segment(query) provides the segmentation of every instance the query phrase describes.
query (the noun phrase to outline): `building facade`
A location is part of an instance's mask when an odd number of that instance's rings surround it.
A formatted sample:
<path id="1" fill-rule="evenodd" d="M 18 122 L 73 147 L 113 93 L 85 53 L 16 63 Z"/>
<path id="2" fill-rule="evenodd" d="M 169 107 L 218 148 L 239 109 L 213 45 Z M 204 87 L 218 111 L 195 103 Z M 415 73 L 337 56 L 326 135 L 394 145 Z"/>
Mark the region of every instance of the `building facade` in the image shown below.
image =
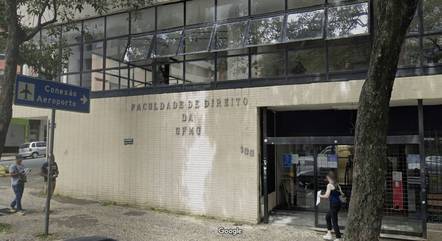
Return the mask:
<path id="1" fill-rule="evenodd" d="M 373 27 L 372 1 L 224 0 L 194 0 L 174 2 L 82 20 L 43 31 L 35 41 L 41 44 L 57 42 L 63 43 L 61 51 L 69 57 L 61 63 L 58 81 L 92 88 L 91 114 L 57 113 L 57 122 L 55 152 L 61 174 L 57 189 L 60 194 L 97 200 L 105 200 L 254 223 L 267 221 L 271 210 L 310 211 L 315 217 L 313 225 L 322 226 L 323 207 L 314 205 L 316 191 L 323 188 L 322 175 L 328 169 L 338 169 L 341 183 L 351 190 L 351 167 L 353 123 L 359 95 L 368 67 Z M 392 121 L 389 142 L 391 149 L 388 160 L 386 214 L 384 225 L 386 231 L 425 235 L 425 224 L 432 209 L 434 221 L 439 219 L 442 208 L 436 205 L 442 197 L 439 165 L 441 161 L 440 144 L 442 105 L 442 21 L 440 0 L 422 0 L 402 51 L 391 103 L 392 107 Z M 14 117 L 47 116 L 47 112 L 15 106 Z M 425 177 L 430 180 L 432 193 L 426 193 Z M 397 220 L 409 223 L 405 229 L 397 226 Z"/>

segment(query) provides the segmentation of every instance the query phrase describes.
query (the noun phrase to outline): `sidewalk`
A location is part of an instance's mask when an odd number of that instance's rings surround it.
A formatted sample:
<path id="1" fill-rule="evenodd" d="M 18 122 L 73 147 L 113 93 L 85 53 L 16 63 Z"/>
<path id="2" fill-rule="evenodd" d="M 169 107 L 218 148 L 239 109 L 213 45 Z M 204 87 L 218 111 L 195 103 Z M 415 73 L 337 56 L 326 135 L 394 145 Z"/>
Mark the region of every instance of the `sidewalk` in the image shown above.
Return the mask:
<path id="1" fill-rule="evenodd" d="M 64 240 L 70 238 L 89 236 L 103 236 L 122 241 L 146 241 L 150 240 L 163 241 L 232 240 L 248 240 L 252 241 L 259 240 L 267 241 L 271 240 L 322 241 L 321 235 L 313 231 L 294 227 L 270 225 L 238 225 L 234 223 L 199 217 L 193 217 L 162 212 L 102 204 L 95 202 L 59 197 L 55 197 L 51 205 L 52 210 L 50 232 L 54 234 L 49 240 Z M 0 233 L 0 240 L 18 241 L 39 240 L 38 235 L 44 232 L 44 219 L 43 208 L 45 201 L 43 197 L 38 195 L 39 189 L 26 188 L 23 205 L 27 212 L 24 217 L 17 214 L 3 214 L 0 218 L 0 223 L 13 225 L 8 233 Z M 8 204 L 12 195 L 9 189 L 3 186 L 0 189 L 0 205 Z M 242 233 L 235 236 L 231 235 L 218 233 L 218 227 L 242 229 Z"/>

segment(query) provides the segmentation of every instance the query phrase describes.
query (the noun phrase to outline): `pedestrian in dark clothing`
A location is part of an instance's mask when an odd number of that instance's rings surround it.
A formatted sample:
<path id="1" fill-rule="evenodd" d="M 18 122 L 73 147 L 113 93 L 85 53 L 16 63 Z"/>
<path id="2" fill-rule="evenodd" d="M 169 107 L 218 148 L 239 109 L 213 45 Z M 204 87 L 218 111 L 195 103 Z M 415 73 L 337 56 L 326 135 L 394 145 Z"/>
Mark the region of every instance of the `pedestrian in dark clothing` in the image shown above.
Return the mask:
<path id="1" fill-rule="evenodd" d="M 340 241 L 342 236 L 340 232 L 338 221 L 338 214 L 340 210 L 342 205 L 340 196 L 343 195 L 342 191 L 339 185 L 336 180 L 337 180 L 335 172 L 331 171 L 326 176 L 328 183 L 327 188 L 325 194 L 319 196 L 322 198 L 329 199 L 330 203 L 330 208 L 326 216 L 327 228 L 327 234 L 323 238 L 326 240 L 333 240 L 331 231 L 334 230 L 336 237 L 335 241 Z"/>

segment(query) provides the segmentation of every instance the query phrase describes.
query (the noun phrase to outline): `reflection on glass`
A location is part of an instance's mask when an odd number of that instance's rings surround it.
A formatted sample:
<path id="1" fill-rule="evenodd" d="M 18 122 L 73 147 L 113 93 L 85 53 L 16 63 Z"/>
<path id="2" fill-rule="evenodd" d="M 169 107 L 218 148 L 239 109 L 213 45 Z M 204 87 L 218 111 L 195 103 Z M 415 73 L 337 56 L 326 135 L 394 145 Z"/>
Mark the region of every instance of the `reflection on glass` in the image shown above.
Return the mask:
<path id="1" fill-rule="evenodd" d="M 118 36 L 127 35 L 129 32 L 129 14 L 127 13 L 122 13 L 124 14 L 112 15 L 107 17 L 106 30 L 106 34 L 107 38 Z"/>
<path id="2" fill-rule="evenodd" d="M 415 15 L 413 18 L 412 22 L 411 22 L 409 27 L 408 29 L 408 33 L 411 34 L 418 34 L 419 32 L 419 17 L 417 11 Z"/>
<path id="3" fill-rule="evenodd" d="M 125 56 L 126 57 L 125 61 L 129 62 L 144 61 L 148 59 L 149 57 L 150 49 L 153 39 L 153 35 L 145 35 L 147 36 L 143 36 L 133 37 L 131 40 Z"/>
<path id="4" fill-rule="evenodd" d="M 288 74 L 291 75 L 309 74 L 320 73 L 324 73 L 326 64 L 325 63 L 325 52 L 323 48 L 314 48 L 310 49 L 302 49 L 288 52 Z"/>
<path id="5" fill-rule="evenodd" d="M 259 45 L 270 44 L 280 43 L 282 38 L 282 32 L 283 16 L 273 17 L 269 18 L 253 20 L 250 21 L 250 27 L 249 36 L 247 41 L 247 45 L 251 46 L 255 45 Z"/>
<path id="6" fill-rule="evenodd" d="M 183 3 L 179 3 L 177 4 L 163 5 L 158 7 L 157 10 L 158 17 L 157 20 L 157 25 L 158 29 L 164 29 L 176 27 L 185 25 L 184 24 L 184 7 Z"/>
<path id="7" fill-rule="evenodd" d="M 213 30 L 213 26 L 209 26 L 211 27 L 206 27 L 194 29 L 188 29 L 184 31 L 184 46 L 183 44 L 184 49 L 185 50 L 181 52 L 190 53 L 208 51 L 209 46 Z"/>
<path id="8" fill-rule="evenodd" d="M 218 20 L 222 20 L 230 18 L 242 17 L 248 15 L 248 0 L 218 0 L 217 5 L 217 16 Z"/>
<path id="9" fill-rule="evenodd" d="M 252 68 L 251 69 L 252 78 L 275 77 L 284 75 L 284 52 L 277 52 L 275 53 L 268 53 L 262 54 L 252 55 L 251 64 Z"/>
<path id="10" fill-rule="evenodd" d="M 220 25 L 217 26 L 214 38 L 213 39 L 213 44 L 212 48 L 217 50 L 228 49 L 242 48 L 244 45 L 245 35 L 247 26 L 247 22 L 239 22 L 237 23 L 232 23 Z"/>
<path id="11" fill-rule="evenodd" d="M 67 44 L 72 44 L 81 43 L 81 29 L 82 31 L 81 23 L 76 23 L 78 24 L 74 24 L 64 25 L 63 28 L 62 37 L 66 43 Z"/>
<path id="12" fill-rule="evenodd" d="M 287 27 L 286 40 L 293 40 L 317 38 L 321 38 L 323 34 L 323 30 L 324 10 L 315 10 L 317 11 L 289 14 L 287 18 Z"/>
<path id="13" fill-rule="evenodd" d="M 133 12 L 131 16 L 131 33 L 133 34 L 147 32 L 156 30 L 155 29 L 155 8 L 149 8 L 145 9 Z"/>
<path id="14" fill-rule="evenodd" d="M 156 70 L 157 72 L 156 78 L 154 80 L 154 85 L 173 85 L 182 84 L 184 83 L 183 78 L 183 65 L 182 61 L 177 63 L 163 63 L 157 64 Z"/>
<path id="15" fill-rule="evenodd" d="M 368 65 L 370 57 L 370 44 L 367 42 L 358 42 L 349 40 L 345 41 L 339 40 L 342 42 L 338 42 L 334 47 L 333 45 L 329 47 L 329 70 L 332 72 L 345 71 L 360 70 L 364 70 L 368 69 Z"/>
<path id="16" fill-rule="evenodd" d="M 212 22 L 214 19 L 214 0 L 194 0 L 190 1 L 186 1 L 186 24 L 191 25 L 189 24 L 194 24 L 208 22 Z"/>
<path id="17" fill-rule="evenodd" d="M 217 76 L 217 80 L 219 81 L 234 80 L 244 79 L 248 79 L 249 71 L 249 65 L 248 56 L 234 56 L 232 57 L 224 57 L 218 58 L 217 63 L 217 69 L 218 71 Z"/>
<path id="18" fill-rule="evenodd" d="M 287 0 L 288 8 L 289 9 L 300 8 L 312 6 L 319 5 L 324 3 L 324 0 Z"/>
<path id="19" fill-rule="evenodd" d="M 104 17 L 100 17 L 100 18 L 93 19 L 85 21 L 84 22 L 83 24 L 84 38 L 85 41 L 92 41 L 102 39 L 104 38 Z"/>
<path id="20" fill-rule="evenodd" d="M 186 74 L 186 83 L 202 83 L 209 82 L 213 81 L 214 77 L 214 61 L 212 60 L 200 60 L 198 61 L 194 61 L 186 62 L 186 70 L 185 68 Z"/>
<path id="21" fill-rule="evenodd" d="M 107 42 L 106 53 L 106 68 L 118 67 L 124 64 L 125 53 L 127 48 L 128 42 L 127 38 L 121 38 L 119 39 L 108 40 Z"/>
<path id="22" fill-rule="evenodd" d="M 149 71 L 143 68 L 136 67 L 130 69 L 130 88 L 142 88 L 147 86 L 148 85 L 147 82 L 148 75 L 151 74 L 151 71 Z"/>
<path id="23" fill-rule="evenodd" d="M 424 39 L 423 46 L 424 64 L 428 66 L 433 66 L 435 65 L 442 64 L 442 35 L 435 35 L 431 36 L 426 36 Z"/>
<path id="24" fill-rule="evenodd" d="M 57 27 L 55 28 L 44 29 L 41 31 L 41 42 L 44 44 L 50 45 L 55 44 L 57 44 L 61 35 L 60 32 L 60 28 Z M 38 35 L 34 36 L 35 40 L 34 41 L 36 44 L 39 43 L 39 38 L 40 36 L 37 34 Z"/>
<path id="25" fill-rule="evenodd" d="M 357 4 L 344 6 L 334 7 L 328 9 L 328 15 L 327 38 L 335 38 L 346 37 L 356 35 L 368 34 L 368 3 Z"/>
<path id="26" fill-rule="evenodd" d="M 398 66 L 403 67 L 407 66 L 410 67 L 416 67 L 420 65 L 420 50 L 418 38 L 407 38 L 403 44 L 401 52 L 399 58 Z"/>
<path id="27" fill-rule="evenodd" d="M 62 71 L 65 73 L 67 73 L 80 72 L 81 60 L 81 51 L 80 46 L 72 46 L 63 49 L 63 56 L 69 56 L 68 59 L 67 70 Z"/>
<path id="28" fill-rule="evenodd" d="M 155 56 L 158 57 L 171 56 L 175 56 L 177 53 L 181 38 L 182 32 L 183 31 L 176 31 L 174 32 L 166 33 L 157 35 L 156 38 L 156 47 Z"/>
<path id="29" fill-rule="evenodd" d="M 426 32 L 430 32 L 441 31 L 442 29 L 442 0 L 424 0 L 423 5 L 423 17 L 424 31 Z"/>
<path id="30" fill-rule="evenodd" d="M 98 70 L 103 68 L 103 42 L 99 41 L 101 42 L 88 43 L 84 45 L 83 58 L 83 71 Z"/>
<path id="31" fill-rule="evenodd" d="M 105 90 L 112 90 L 119 89 L 120 87 L 120 81 L 124 84 L 124 75 L 121 75 L 126 71 L 119 69 L 114 69 L 112 70 L 106 70 L 105 75 Z M 127 74 L 126 77 L 127 79 Z"/>
<path id="32" fill-rule="evenodd" d="M 284 10 L 285 6 L 285 0 L 271 0 L 273 1 L 265 0 L 251 0 L 251 12 L 253 15 L 258 14 L 272 12 Z"/>

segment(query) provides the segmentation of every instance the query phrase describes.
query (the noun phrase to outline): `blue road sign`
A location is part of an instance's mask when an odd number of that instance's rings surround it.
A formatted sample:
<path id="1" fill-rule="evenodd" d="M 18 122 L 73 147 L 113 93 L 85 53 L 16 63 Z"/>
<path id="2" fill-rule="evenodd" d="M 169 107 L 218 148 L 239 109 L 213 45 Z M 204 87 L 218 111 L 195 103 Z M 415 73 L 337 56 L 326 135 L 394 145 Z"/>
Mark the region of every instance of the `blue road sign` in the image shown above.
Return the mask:
<path id="1" fill-rule="evenodd" d="M 57 82 L 44 80 L 26 76 L 18 75 L 16 79 L 15 94 L 15 104 L 20 105 L 34 107 L 62 110 L 77 112 L 89 113 L 90 109 L 90 90 L 86 88 L 65 84 Z"/>

